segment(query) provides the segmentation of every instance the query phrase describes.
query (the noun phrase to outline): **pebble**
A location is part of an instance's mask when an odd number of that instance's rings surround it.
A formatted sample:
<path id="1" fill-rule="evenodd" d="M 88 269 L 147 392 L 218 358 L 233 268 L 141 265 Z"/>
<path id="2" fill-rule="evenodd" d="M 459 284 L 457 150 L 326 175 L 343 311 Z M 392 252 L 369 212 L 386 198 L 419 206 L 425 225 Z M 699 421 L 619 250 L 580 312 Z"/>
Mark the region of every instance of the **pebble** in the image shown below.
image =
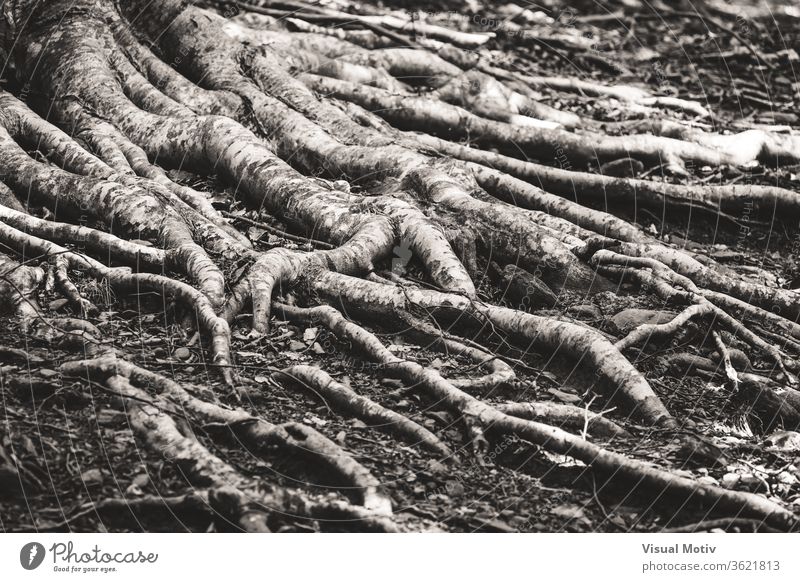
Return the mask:
<path id="1" fill-rule="evenodd" d="M 98 424 L 103 425 L 111 425 L 120 421 L 125 415 L 117 411 L 112 409 L 100 409 L 95 415 Z"/>
<path id="2" fill-rule="evenodd" d="M 576 317 L 582 319 L 595 320 L 599 320 L 603 318 L 602 311 L 597 306 L 590 304 L 583 304 L 572 306 L 568 309 L 568 314 Z"/>
<path id="3" fill-rule="evenodd" d="M 646 324 L 662 324 L 671 321 L 677 314 L 671 311 L 652 310 L 636 308 L 622 310 L 611 318 L 612 322 L 621 333 L 627 333 L 640 326 Z"/>
<path id="4" fill-rule="evenodd" d="M 103 483 L 103 476 L 101 470 L 94 468 L 96 469 L 90 469 L 86 471 L 81 474 L 81 479 L 85 485 L 89 486 L 92 485 L 98 485 Z"/>
<path id="5" fill-rule="evenodd" d="M 791 451 L 800 452 L 800 433 L 793 431 L 780 431 L 772 434 L 765 440 L 765 445 L 766 445 L 774 450 Z"/>
<path id="6" fill-rule="evenodd" d="M 61 299 L 56 299 L 52 301 L 48 304 L 48 308 L 52 311 L 58 311 L 69 303 L 67 299 L 59 298 Z"/>
<path id="7" fill-rule="evenodd" d="M 303 342 L 295 340 L 293 340 L 289 342 L 289 349 L 296 352 L 300 351 L 304 351 L 306 349 L 306 345 Z"/>
<path id="8" fill-rule="evenodd" d="M 558 298 L 547 285 L 534 275 L 525 270 L 514 265 L 507 265 L 500 273 L 501 287 L 505 292 L 505 300 L 519 309 L 528 310 L 543 307 L 552 307 L 557 304 Z"/>
<path id="9" fill-rule="evenodd" d="M 451 480 L 446 482 L 445 487 L 446 491 L 450 496 L 459 497 L 464 495 L 466 491 L 462 483 L 456 480 Z"/>
<path id="10" fill-rule="evenodd" d="M 603 164 L 600 168 L 600 173 L 609 176 L 631 178 L 641 174 L 645 168 L 644 164 L 640 161 L 632 158 L 622 158 Z"/>
<path id="11" fill-rule="evenodd" d="M 149 476 L 143 473 L 135 476 L 132 480 L 132 484 L 141 488 L 145 487 L 149 484 L 150 480 Z"/>
<path id="12" fill-rule="evenodd" d="M 183 360 L 187 360 L 191 357 L 191 353 L 189 349 L 185 347 L 182 347 L 175 350 L 173 355 L 177 358 Z"/>

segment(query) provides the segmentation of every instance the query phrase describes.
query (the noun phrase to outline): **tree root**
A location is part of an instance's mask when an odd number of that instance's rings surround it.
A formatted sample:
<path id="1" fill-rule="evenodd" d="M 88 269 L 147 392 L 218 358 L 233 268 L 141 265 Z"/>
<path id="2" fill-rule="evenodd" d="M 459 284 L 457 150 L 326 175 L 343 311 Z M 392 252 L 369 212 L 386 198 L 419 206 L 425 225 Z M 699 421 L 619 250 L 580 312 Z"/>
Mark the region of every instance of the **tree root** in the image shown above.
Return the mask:
<path id="1" fill-rule="evenodd" d="M 768 521 L 783 528 L 796 528 L 796 518 L 789 512 L 759 497 L 702 485 L 690 480 L 678 477 L 602 449 L 557 428 L 508 416 L 490 406 L 463 393 L 444 381 L 434 371 L 416 368 L 413 363 L 397 365 L 397 373 L 408 374 L 408 379 L 419 383 L 439 405 L 469 417 L 473 426 L 515 435 L 546 447 L 553 452 L 569 455 L 581 460 L 603 473 L 610 473 L 629 482 L 646 483 L 658 491 L 657 496 L 674 495 L 687 501 L 697 495 L 718 509 L 742 511 L 742 515 L 771 516 Z M 381 285 L 362 281 L 345 283 L 343 275 L 323 274 L 315 287 L 321 296 L 340 302 L 352 313 L 363 311 L 366 304 L 374 317 L 387 302 L 387 297 L 394 294 L 391 288 L 380 290 Z M 406 290 L 414 303 L 433 307 L 434 297 L 424 297 L 429 292 Z M 452 296 L 440 295 L 436 299 L 436 305 L 457 305 L 462 301 Z M 498 324 L 503 320 L 496 316 L 494 323 Z"/>
<path id="2" fill-rule="evenodd" d="M 640 158 L 686 176 L 685 162 L 746 167 L 765 155 L 794 160 L 794 140 L 750 131 L 728 138 L 665 121 L 646 134 L 604 135 L 595 121 L 542 105 L 531 86 L 584 91 L 644 107 L 664 107 L 707 115 L 697 103 L 653 96 L 635 88 L 606 86 L 510 73 L 459 47 L 482 44 L 489 36 L 420 23 L 428 38 L 398 49 L 406 22 L 383 15 L 352 15 L 327 9 L 302 9 L 283 29 L 264 31 L 176 0 L 109 2 L 55 0 L 32 11 L 18 32 L 14 69 L 31 84 L 56 128 L 7 92 L 0 93 L 0 164 L 7 168 L 0 186 L 0 242 L 23 258 L 17 262 L 0 254 L 0 299 L 24 325 L 43 317 L 36 300 L 44 275 L 42 260 L 52 264 L 47 290 L 56 289 L 85 317 L 93 308 L 72 278 L 78 271 L 121 292 L 146 290 L 173 296 L 193 311 L 226 382 L 234 384 L 230 326 L 250 303 L 254 335 L 266 334 L 273 310 L 292 320 L 320 324 L 383 372 L 461 420 L 476 456 L 484 456 L 494 435 L 511 435 L 588 464 L 610 484 L 622 483 L 656 500 L 665 497 L 759 520 L 778 530 L 797 528 L 797 516 L 763 497 L 721 489 L 669 473 L 590 443 L 587 436 L 627 437 L 622 425 L 583 409 L 540 402 L 493 405 L 477 397 L 514 384 L 516 362 L 485 346 L 499 337 L 505 345 L 559 354 L 594 375 L 595 385 L 646 426 L 664 428 L 693 450 L 703 449 L 701 438 L 686 432 L 641 373 L 622 353 L 652 339 L 671 337 L 700 317 L 713 321 L 711 335 L 732 393 L 789 421 L 796 407 L 793 373 L 799 372 L 800 306 L 797 292 L 747 280 L 713 261 L 658 241 L 623 218 L 580 204 L 592 202 L 699 207 L 719 215 L 752 207 L 755 215 L 797 215 L 799 198 L 791 190 L 757 185 L 682 185 L 554 168 L 504 155 L 521 153 L 561 164 Z M 241 410 L 214 404 L 193 390 L 118 358 L 98 340 L 97 359 L 63 364 L 63 372 L 93 379 L 123 399 L 134 430 L 150 449 L 171 459 L 200 490 L 199 499 L 243 530 L 266 531 L 281 512 L 313 519 L 358 520 L 358 527 L 393 531 L 390 500 L 374 476 L 324 436 L 298 423 L 274 425 Z M 276 447 L 325 468 L 357 495 L 361 505 L 265 487 L 201 445 L 173 416 L 178 407 L 206 425 L 222 427 L 256 456 Z M 613 290 L 611 280 L 633 280 L 650 295 L 685 307 L 670 323 L 640 327 L 618 340 L 586 324 L 534 313 L 539 307 L 560 308 L 564 297 Z M 306 384 L 342 412 L 377 425 L 439 457 L 451 457 L 451 445 L 410 419 L 361 396 L 317 367 L 303 365 L 270 372 Z M 222 207 L 246 204 L 285 223 L 283 248 L 257 251 L 196 184 L 165 170 L 176 167 L 224 181 L 236 191 L 222 196 Z M 478 378 L 452 378 L 390 349 L 361 323 L 383 326 L 485 369 Z M 502 277 L 534 282 L 539 299 L 524 311 L 491 304 L 492 290 L 478 278 L 487 263 Z M 770 378 L 737 367 L 730 341 L 743 341 L 778 369 Z M 313 24 L 352 18 L 369 30 L 331 30 Z M 102 334 L 91 323 L 64 322 L 88 338 Z M 45 204 L 46 218 L 14 195 Z M 273 303 L 276 294 L 310 307 Z M 311 240 L 317 248 L 309 252 L 289 246 Z M 548 424 L 579 429 L 584 438 Z M 149 240 L 156 248 L 122 238 Z M 625 133 L 642 125 L 621 124 Z M 450 140 L 473 139 L 473 147 Z"/>
<path id="3" fill-rule="evenodd" d="M 374 428 L 397 435 L 412 443 L 428 450 L 444 458 L 450 458 L 453 452 L 430 431 L 406 417 L 383 407 L 367 398 L 360 396 L 351 389 L 336 381 L 321 369 L 310 366 L 296 365 L 277 372 L 276 379 L 307 386 L 315 393 L 323 398 L 324 402 L 334 410 L 349 414 L 367 423 Z"/>
<path id="4" fill-rule="evenodd" d="M 302 506 L 309 507 L 309 513 L 301 514 L 311 518 L 339 514 L 357 519 L 364 517 L 378 525 L 383 523 L 381 516 L 391 516 L 391 503 L 380 491 L 380 487 L 373 477 L 332 442 L 312 430 L 295 423 L 276 426 L 240 410 L 228 409 L 199 399 L 175 382 L 122 360 L 106 356 L 98 359 L 70 362 L 62 365 L 61 370 L 66 375 L 104 382 L 128 402 L 127 411 L 133 428 L 148 445 L 181 468 L 192 483 L 205 487 L 211 486 L 225 491 L 228 502 L 235 505 L 240 525 L 251 531 L 266 527 L 265 517 L 257 517 L 259 509 L 249 510 L 250 506 L 270 511 L 285 511 Z M 277 445 L 295 454 L 321 461 L 347 480 L 348 485 L 358 490 L 362 498 L 364 511 L 340 502 L 331 501 L 331 508 L 322 503 L 307 502 L 281 491 L 266 495 L 254 491 L 257 487 L 195 440 L 181 434 L 174 420 L 159 406 L 153 402 L 149 394 L 134 384 L 153 385 L 159 392 L 159 397 L 178 406 L 205 422 L 225 426 L 241 444 L 254 454 L 260 454 Z M 390 526 L 387 520 L 381 527 Z"/>
<path id="5" fill-rule="evenodd" d="M 126 289 L 148 289 L 158 292 L 167 292 L 175 295 L 196 311 L 200 325 L 211 337 L 213 359 L 215 363 L 224 367 L 230 365 L 230 332 L 226 320 L 218 318 L 205 295 L 187 284 L 163 276 L 144 273 L 131 273 L 128 268 L 108 267 L 95 260 L 67 249 L 49 241 L 24 233 L 0 222 L 0 241 L 19 252 L 32 251 L 42 257 L 61 255 L 67 259 L 72 267 L 84 271 L 95 278 L 107 280 L 111 286 Z M 233 381 L 229 368 L 223 368 L 223 376 L 230 385 Z"/>
<path id="6" fill-rule="evenodd" d="M 36 293 L 45 276 L 42 269 L 18 263 L 5 255 L 0 253 L 0 294 L 5 310 L 12 312 L 21 322 L 23 329 L 27 328 L 31 322 L 40 316 Z"/>
<path id="7" fill-rule="evenodd" d="M 524 403 L 518 402 L 495 405 L 496 409 L 508 415 L 530 420 L 535 420 L 546 424 L 571 428 L 602 438 L 625 437 L 631 437 L 628 432 L 613 422 L 596 413 L 570 405 L 547 402 Z"/>

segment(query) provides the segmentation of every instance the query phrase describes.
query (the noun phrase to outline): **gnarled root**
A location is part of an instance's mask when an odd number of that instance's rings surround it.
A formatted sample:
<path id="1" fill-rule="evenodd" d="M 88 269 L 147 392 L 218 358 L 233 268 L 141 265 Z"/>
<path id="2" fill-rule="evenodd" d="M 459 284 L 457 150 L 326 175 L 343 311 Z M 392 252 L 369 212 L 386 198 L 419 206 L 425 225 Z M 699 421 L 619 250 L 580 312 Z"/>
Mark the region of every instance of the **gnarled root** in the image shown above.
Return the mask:
<path id="1" fill-rule="evenodd" d="M 61 366 L 63 374 L 102 382 L 128 402 L 126 409 L 133 429 L 150 447 L 178 465 L 192 483 L 225 491 L 229 506 L 226 512 L 236 515 L 241 526 L 251 531 L 266 529 L 266 515 L 260 516 L 260 512 L 287 511 L 302 511 L 301 515 L 311 518 L 321 517 L 328 519 L 330 515 L 366 520 L 365 525 L 373 524 L 382 528 L 390 528 L 391 502 L 380 493 L 380 487 L 368 472 L 348 457 L 333 443 L 310 429 L 300 429 L 294 425 L 276 426 L 240 410 L 233 410 L 198 399 L 175 382 L 122 360 L 107 356 L 97 359 L 66 363 Z M 363 510 L 335 500 L 314 502 L 282 491 L 263 493 L 260 488 L 215 455 L 189 435 L 183 435 L 175 422 L 167 413 L 169 403 L 180 407 L 191 415 L 206 423 L 212 422 L 223 425 L 251 452 L 259 454 L 276 445 L 295 452 L 304 448 L 304 457 L 313 455 L 348 479 L 349 485 L 358 489 L 362 495 Z M 155 402 L 146 391 L 135 385 L 151 385 L 159 391 Z"/>
<path id="2" fill-rule="evenodd" d="M 656 499 L 663 496 L 793 529 L 797 516 L 763 497 L 721 489 L 675 475 L 588 442 L 597 435 L 625 444 L 626 428 L 587 410 L 540 402 L 493 405 L 493 391 L 514 388 L 520 363 L 507 355 L 531 347 L 561 356 L 595 376 L 593 387 L 621 405 L 614 418 L 634 418 L 698 450 L 704 445 L 663 403 L 641 371 L 623 355 L 651 340 L 672 337 L 692 321 L 707 319 L 728 386 L 735 395 L 790 422 L 796 407 L 793 375 L 800 370 L 800 302 L 797 292 L 743 278 L 709 259 L 657 240 L 623 218 L 582 205 L 582 201 L 699 207 L 722 214 L 751 206 L 758 215 L 798 215 L 798 197 L 788 189 L 752 185 L 685 185 L 559 169 L 511 157 L 518 152 L 559 163 L 644 159 L 686 175 L 685 161 L 746 166 L 761 156 L 793 157 L 794 139 L 750 133 L 729 138 L 664 122 L 651 133 L 606 136 L 594 120 L 544 106 L 533 88 L 548 81 L 504 70 L 456 46 L 483 43 L 488 36 L 423 25 L 430 36 L 401 49 L 403 22 L 371 14 L 354 18 L 370 30 L 331 30 L 313 24 L 352 17 L 329 9 L 295 15 L 288 26 L 262 31 L 178 0 L 56 0 L 36 6 L 16 39 L 15 70 L 29 81 L 58 130 L 9 93 L 0 93 L 0 164 L 7 168 L 0 186 L 0 240 L 21 262 L 0 255 L 0 299 L 24 324 L 43 317 L 35 299 L 43 279 L 42 260 L 53 264 L 47 290 L 59 290 L 83 316 L 93 308 L 81 294 L 79 273 L 124 293 L 147 291 L 174 297 L 196 315 L 199 331 L 209 340 L 213 362 L 230 384 L 234 383 L 230 327 L 252 305 L 252 331 L 264 342 L 274 310 L 289 319 L 322 325 L 359 355 L 462 423 L 466 440 L 481 459 L 495 434 L 510 435 L 587 464 L 608 483 L 621 482 Z M 199 498 L 242 529 L 270 529 L 279 511 L 313 519 L 359 520 L 359 527 L 392 531 L 391 502 L 376 478 L 332 441 L 300 423 L 276 425 L 125 361 L 97 341 L 98 358 L 62 365 L 62 372 L 91 379 L 123 399 L 136 434 L 152 451 L 169 456 L 200 490 Z M 175 416 L 180 408 L 192 421 L 222 428 L 256 456 L 274 449 L 301 456 L 354 490 L 360 507 L 336 497 L 321 498 L 265 486 L 198 442 Z M 612 280 L 636 282 L 647 293 L 685 308 L 672 322 L 638 328 L 621 339 L 555 312 L 580 296 L 615 290 Z M 335 381 L 324 369 L 306 364 L 270 370 L 277 378 L 305 384 L 343 414 L 353 415 L 420 446 L 419 453 L 450 457 L 453 445 L 423 426 Z M 365 325 L 381 326 L 483 369 L 479 378 L 439 371 L 412 354 L 392 350 Z M 566 92 L 579 89 L 646 108 L 660 106 L 705 114 L 695 103 L 659 98 L 639 90 L 550 79 L 550 86 Z M 290 236 L 254 244 L 225 219 L 241 215 L 243 207 L 285 223 L 274 231 Z M 496 293 L 482 273 L 487 265 L 522 298 L 537 295 L 523 310 L 495 306 Z M 741 340 L 776 366 L 768 377 L 737 367 L 733 347 Z M 205 175 L 208 187 L 219 190 L 217 179 L 232 187 L 221 196 L 207 197 L 191 173 L 166 171 L 174 167 Z M 88 338 L 102 333 L 89 321 L 64 322 Z M 259 222 L 241 217 L 257 240 Z M 306 252 L 293 243 L 312 240 L 316 249 Z M 274 294 L 307 307 L 274 303 Z M 562 423 L 582 436 L 549 425 Z M 503 349 L 487 347 L 499 337 Z M 471 147 L 450 140 L 473 139 Z M 20 17 L 16 2 L 8 17 Z M 14 195 L 31 197 L 24 206 Z"/>
<path id="3" fill-rule="evenodd" d="M 351 389 L 336 381 L 321 369 L 310 366 L 297 365 L 282 370 L 276 374 L 276 379 L 292 382 L 309 388 L 324 399 L 324 402 L 334 410 L 349 414 L 367 423 L 374 428 L 395 434 L 436 454 L 446 458 L 450 457 L 452 453 L 449 448 L 427 429 L 406 417 L 390 410 L 364 397 L 360 396 Z"/>
<path id="4" fill-rule="evenodd" d="M 530 420 L 534 420 L 547 424 L 565 427 L 603 438 L 624 437 L 630 437 L 629 433 L 615 423 L 598 414 L 574 406 L 549 402 L 516 402 L 497 405 L 496 409 L 508 415 Z"/>

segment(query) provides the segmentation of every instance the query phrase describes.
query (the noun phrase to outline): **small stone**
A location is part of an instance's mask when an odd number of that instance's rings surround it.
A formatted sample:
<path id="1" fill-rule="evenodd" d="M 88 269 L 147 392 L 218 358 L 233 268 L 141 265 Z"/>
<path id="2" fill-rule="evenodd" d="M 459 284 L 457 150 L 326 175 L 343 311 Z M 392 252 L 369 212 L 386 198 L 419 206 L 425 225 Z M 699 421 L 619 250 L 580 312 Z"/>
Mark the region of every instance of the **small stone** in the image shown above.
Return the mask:
<path id="1" fill-rule="evenodd" d="M 729 348 L 729 353 L 732 363 L 737 370 L 744 371 L 751 369 L 752 365 L 750 359 L 745 352 L 736 348 Z"/>
<path id="2" fill-rule="evenodd" d="M 384 378 L 380 380 L 380 384 L 389 388 L 395 389 L 399 389 L 403 387 L 403 383 L 399 380 L 391 378 Z"/>
<path id="3" fill-rule="evenodd" d="M 743 255 L 741 252 L 730 249 L 726 249 L 722 250 L 718 250 L 709 254 L 714 259 L 719 262 L 727 262 L 738 261 L 742 259 Z"/>
<path id="4" fill-rule="evenodd" d="M 125 492 L 127 496 L 135 497 L 139 497 L 145 494 L 144 493 L 141 488 L 136 485 L 132 484 L 126 488 Z"/>
<path id="5" fill-rule="evenodd" d="M 306 343 L 310 344 L 316 339 L 318 332 L 318 328 L 314 327 L 310 327 L 305 329 L 303 335 L 303 339 Z"/>
<path id="6" fill-rule="evenodd" d="M 734 489 L 739 482 L 740 477 L 737 473 L 727 473 L 721 478 L 720 482 L 722 486 L 728 489 Z"/>
<path id="7" fill-rule="evenodd" d="M 185 347 L 182 347 L 175 350 L 173 354 L 176 358 L 183 360 L 187 360 L 191 357 L 191 353 L 189 349 Z"/>
<path id="8" fill-rule="evenodd" d="M 317 416 L 312 414 L 308 414 L 305 419 L 304 417 L 304 422 L 310 423 L 316 426 L 321 427 L 327 425 L 328 421 Z"/>
<path id="9" fill-rule="evenodd" d="M 98 424 L 102 426 L 112 425 L 120 421 L 125 415 L 115 410 L 109 409 L 102 409 L 97 411 L 95 415 Z"/>
<path id="10" fill-rule="evenodd" d="M 560 390 L 555 388 L 551 388 L 546 391 L 557 399 L 564 403 L 571 404 L 576 404 L 581 402 L 581 398 L 577 396 Z"/>
<path id="11" fill-rule="evenodd" d="M 505 300 L 517 309 L 524 310 L 531 310 L 544 307 L 554 307 L 558 302 L 558 298 L 544 282 L 533 274 L 515 265 L 506 265 L 500 272 L 500 283 L 505 292 Z"/>
<path id="12" fill-rule="evenodd" d="M 765 440 L 765 445 L 774 450 L 800 452 L 800 433 L 793 431 L 780 431 L 772 434 Z"/>
<path id="13" fill-rule="evenodd" d="M 99 485 L 103 483 L 103 476 L 101 470 L 94 468 L 96 469 L 90 469 L 86 471 L 81 474 L 81 479 L 83 483 L 87 486 L 95 485 Z"/>
<path id="14" fill-rule="evenodd" d="M 56 299 L 50 302 L 48 305 L 49 310 L 53 311 L 57 311 L 59 310 L 68 304 L 68 300 L 63 298 L 59 298 L 61 299 Z"/>
<path id="15" fill-rule="evenodd" d="M 626 334 L 634 329 L 646 324 L 662 324 L 671 321 L 677 314 L 671 311 L 652 310 L 635 308 L 631 308 L 619 312 L 612 317 L 611 321 L 621 333 Z"/>
<path id="16" fill-rule="evenodd" d="M 142 473 L 135 476 L 132 480 L 132 485 L 138 486 L 140 488 L 144 488 L 150 483 L 150 479 L 148 475 L 144 473 Z"/>
<path id="17" fill-rule="evenodd" d="M 791 486 L 795 485 L 798 481 L 798 477 L 787 471 L 783 471 L 774 477 L 776 481 L 781 484 Z"/>
<path id="18" fill-rule="evenodd" d="M 745 473 L 740 476 L 739 487 L 753 493 L 762 493 L 767 491 L 767 486 L 762 479 L 751 473 Z"/>
<path id="19" fill-rule="evenodd" d="M 306 349 L 306 345 L 302 342 L 295 340 L 293 340 L 289 342 L 289 350 L 296 352 L 305 350 Z"/>
<path id="20" fill-rule="evenodd" d="M 568 314 L 581 319 L 592 320 L 599 320 L 603 318 L 603 315 L 601 311 L 597 306 L 590 304 L 582 304 L 569 307 Z"/>
<path id="21" fill-rule="evenodd" d="M 641 161 L 628 157 L 615 160 L 602 165 L 600 168 L 600 173 L 609 176 L 631 178 L 639 175 L 644 171 L 645 167 Z"/>
<path id="22" fill-rule="evenodd" d="M 464 495 L 466 491 L 465 488 L 461 482 L 457 480 L 450 480 L 445 483 L 445 489 L 450 496 L 455 497 L 460 497 Z"/>
<path id="23" fill-rule="evenodd" d="M 698 482 L 713 486 L 718 486 L 719 482 L 714 478 L 710 476 L 706 475 L 707 476 L 702 476 L 697 479 Z"/>
<path id="24" fill-rule="evenodd" d="M 336 180 L 332 182 L 333 188 L 340 191 L 348 193 L 350 192 L 350 185 L 347 181 L 343 180 Z"/>

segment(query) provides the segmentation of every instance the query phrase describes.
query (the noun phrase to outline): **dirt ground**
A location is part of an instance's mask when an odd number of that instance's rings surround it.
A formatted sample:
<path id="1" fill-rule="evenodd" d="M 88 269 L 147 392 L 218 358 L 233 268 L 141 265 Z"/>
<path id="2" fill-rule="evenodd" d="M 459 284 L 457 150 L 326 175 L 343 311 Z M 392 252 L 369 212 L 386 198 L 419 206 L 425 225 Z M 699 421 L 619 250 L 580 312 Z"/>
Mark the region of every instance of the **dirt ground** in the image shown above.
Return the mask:
<path id="1" fill-rule="evenodd" d="M 464 532 L 657 531 L 701 520 L 706 514 L 699 510 L 677 511 L 668 498 L 652 508 L 641 505 L 635 492 L 597 488 L 595 477 L 580 464 L 516 439 L 493 439 L 483 463 L 474 459 L 458 420 L 431 408 L 431 404 L 390 378 L 376 383 L 373 368 L 323 330 L 275 321 L 269 336 L 252 341 L 243 322 L 233 329 L 238 378 L 246 394 L 244 408 L 275 423 L 294 419 L 311 425 L 349 451 L 374 474 L 383 476 L 400 526 L 415 530 Z M 179 470 L 135 444 L 119 401 L 102 387 L 62 379 L 55 370 L 70 352 L 49 337 L 27 336 L 5 319 L 0 334 L 2 447 L 23 466 L 26 490 L 14 492 L 12 484 L 0 500 L 0 529 L 7 531 L 224 531 L 233 527 L 197 508 L 180 515 L 154 511 L 143 515 L 123 508 L 99 513 L 92 510 L 93 501 L 136 498 L 146 494 L 173 496 L 190 491 Z M 603 15 L 594 2 L 575 2 L 569 12 L 531 12 L 526 38 L 500 34 L 487 50 L 495 50 L 499 63 L 532 73 L 568 75 L 644 86 L 658 93 L 706 102 L 717 117 L 698 121 L 721 130 L 737 131 L 743 122 L 796 126 L 800 87 L 793 73 L 799 62 L 800 21 L 782 23 L 780 38 L 772 25 L 743 16 L 734 30 L 767 59 L 760 65 L 738 38 L 699 19 L 683 18 L 591 21 L 585 17 Z M 669 358 L 679 353 L 710 357 L 714 346 L 682 337 L 667 345 L 654 345 L 635 363 L 677 417 L 690 419 L 724 448 L 729 464 L 715 467 L 680 466 L 682 455 L 654 430 L 628 425 L 634 438 L 609 443 L 610 448 L 710 482 L 761 492 L 796 510 L 800 505 L 800 461 L 795 454 L 764 445 L 769 433 L 781 427 L 767 426 L 756 408 L 740 403 L 719 380 L 688 373 Z M 721 261 L 743 277 L 771 276 L 787 288 L 800 288 L 800 229 L 790 223 L 752 224 L 747 217 L 718 217 L 700 209 L 608 208 L 659 236 Z M 205 360 L 203 345 L 192 342 L 179 324 L 187 316 L 154 294 L 118 299 L 107 289 L 82 282 L 84 292 L 106 308 L 94 322 L 129 360 L 183 382 L 208 386 L 226 404 L 237 404 Z M 269 370 L 293 363 L 316 363 L 360 393 L 410 416 L 454 445 L 461 443 L 459 471 L 377 429 L 332 413 L 316 395 L 273 383 Z M 483 396 L 494 402 L 548 400 L 571 403 L 592 401 L 592 410 L 603 410 L 605 402 L 572 362 L 558 361 L 520 346 L 506 348 L 520 380 Z M 620 338 L 612 316 L 626 309 L 673 310 L 629 286 L 590 297 L 562 296 L 555 310 Z M 324 491 L 327 485 L 305 475 L 297 462 L 276 455 L 270 462 L 259 461 L 232 442 L 223 453 L 241 471 L 290 488 L 300 484 Z M 800 167 L 756 167 L 745 173 L 731 169 L 692 168 L 692 183 L 760 183 L 800 189 Z M 609 124 L 635 118 L 623 103 L 601 103 L 590 97 L 543 91 L 544 101 L 558 108 L 580 112 Z M 436 18 L 473 30 L 497 29 L 504 10 L 469 2 L 445 6 Z M 380 332 L 395 351 L 451 374 L 471 374 L 470 363 L 409 345 L 395 335 Z M 317 526 L 289 515 L 276 515 L 271 526 L 278 531 L 310 531 Z M 589 50 L 578 51 L 567 44 L 534 39 L 559 36 L 597 39 Z M 260 228 L 239 224 L 263 249 L 278 244 L 278 238 Z M 480 292 L 511 305 L 516 299 L 497 296 L 491 264 L 486 266 Z M 70 312 L 64 301 L 43 294 L 40 303 L 56 313 Z M 195 436 L 213 451 L 220 450 L 210 425 Z M 358 530 L 358 524 L 322 523 L 323 530 Z M 395 9 L 414 9 L 415 2 L 390 2 Z M 252 211 L 231 206 L 231 213 L 253 217 Z M 648 178 L 680 181 L 654 170 Z M 769 366 L 750 353 L 755 370 Z M 203 185 L 198 178 L 184 174 L 182 179 Z"/>

